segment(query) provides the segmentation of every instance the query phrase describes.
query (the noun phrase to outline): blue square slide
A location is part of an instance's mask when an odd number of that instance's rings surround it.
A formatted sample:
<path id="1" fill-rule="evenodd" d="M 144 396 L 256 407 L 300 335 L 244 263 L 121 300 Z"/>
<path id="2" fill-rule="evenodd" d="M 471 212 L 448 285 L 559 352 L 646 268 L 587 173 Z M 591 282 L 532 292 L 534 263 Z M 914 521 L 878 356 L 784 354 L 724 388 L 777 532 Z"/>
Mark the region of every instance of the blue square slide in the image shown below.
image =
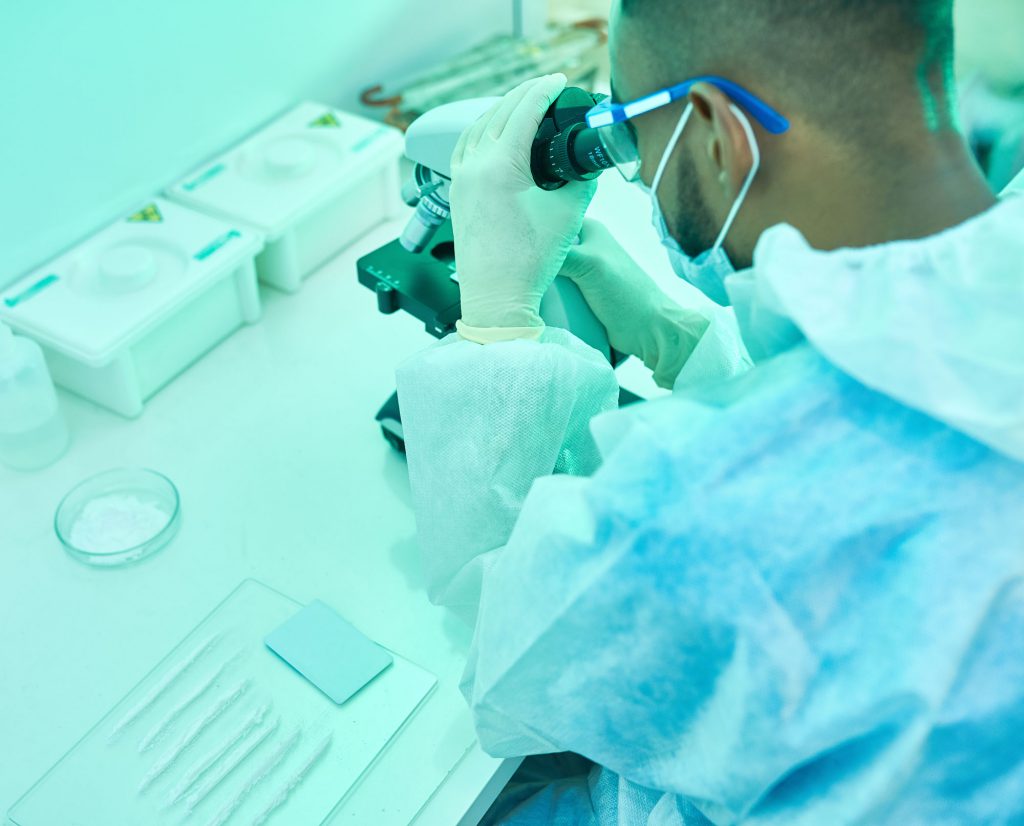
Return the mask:
<path id="1" fill-rule="evenodd" d="M 334 702 L 340 706 L 394 662 L 391 654 L 365 636 L 323 602 L 316 599 L 265 637 L 264 642 L 269 648 Z"/>

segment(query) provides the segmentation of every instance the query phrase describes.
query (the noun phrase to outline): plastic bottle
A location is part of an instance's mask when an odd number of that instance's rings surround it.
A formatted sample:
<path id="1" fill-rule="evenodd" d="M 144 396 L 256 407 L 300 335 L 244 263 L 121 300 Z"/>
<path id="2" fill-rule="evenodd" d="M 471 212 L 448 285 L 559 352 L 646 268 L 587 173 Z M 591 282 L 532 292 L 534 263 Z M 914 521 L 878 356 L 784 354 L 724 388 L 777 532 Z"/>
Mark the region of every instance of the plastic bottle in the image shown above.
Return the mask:
<path id="1" fill-rule="evenodd" d="M 33 470 L 49 465 L 63 454 L 68 444 L 68 431 L 58 406 L 57 396 L 40 347 L 33 341 L 13 334 L 8 326 L 0 321 L 0 461 L 16 470 Z"/>

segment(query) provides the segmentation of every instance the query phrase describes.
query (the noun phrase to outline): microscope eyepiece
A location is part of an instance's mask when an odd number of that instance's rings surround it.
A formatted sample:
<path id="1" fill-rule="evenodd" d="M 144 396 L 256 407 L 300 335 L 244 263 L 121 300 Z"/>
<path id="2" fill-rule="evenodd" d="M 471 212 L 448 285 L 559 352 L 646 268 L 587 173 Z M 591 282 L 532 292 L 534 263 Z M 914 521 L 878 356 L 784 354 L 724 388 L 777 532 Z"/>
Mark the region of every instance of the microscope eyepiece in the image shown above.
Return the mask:
<path id="1" fill-rule="evenodd" d="M 576 87 L 569 87 L 562 92 L 549 109 L 542 123 L 532 149 L 531 168 L 536 184 L 547 191 L 557 189 L 572 181 L 592 180 L 615 165 L 608 155 L 596 130 L 587 127 L 585 121 L 586 113 L 596 104 L 605 99 L 604 95 L 594 95 Z"/>
<path id="2" fill-rule="evenodd" d="M 459 134 L 492 104 L 492 99 L 481 98 L 438 107 L 413 123 L 406 135 L 406 153 L 416 164 L 412 178 L 402 189 L 403 200 L 416 209 L 400 239 L 402 247 L 412 253 L 421 253 L 429 248 L 436 232 L 450 218 L 450 171 L 448 160 Z M 586 127 L 586 113 L 607 96 L 592 94 L 578 87 L 569 87 L 562 92 L 549 108 L 542 121 L 531 151 L 531 170 L 536 184 L 546 190 L 556 190 L 570 182 L 592 180 L 615 164 L 599 131 Z"/>

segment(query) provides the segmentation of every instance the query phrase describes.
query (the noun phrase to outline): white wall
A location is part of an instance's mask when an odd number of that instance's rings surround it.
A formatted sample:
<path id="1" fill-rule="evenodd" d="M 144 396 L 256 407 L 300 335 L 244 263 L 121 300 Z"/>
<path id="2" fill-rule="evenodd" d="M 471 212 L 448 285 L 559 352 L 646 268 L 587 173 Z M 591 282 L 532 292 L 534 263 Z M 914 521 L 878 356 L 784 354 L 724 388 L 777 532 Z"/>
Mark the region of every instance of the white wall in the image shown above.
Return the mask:
<path id="1" fill-rule="evenodd" d="M 956 0 L 955 5 L 959 71 L 963 74 L 978 70 L 994 85 L 1008 91 L 1024 87 L 1024 0 Z"/>
<path id="2" fill-rule="evenodd" d="M 405 74 L 499 32 L 512 31 L 514 0 L 118 0 L 0 0 L 0 287 L 79 240 L 300 99 L 310 98 L 352 109 L 359 91 L 379 80 Z"/>

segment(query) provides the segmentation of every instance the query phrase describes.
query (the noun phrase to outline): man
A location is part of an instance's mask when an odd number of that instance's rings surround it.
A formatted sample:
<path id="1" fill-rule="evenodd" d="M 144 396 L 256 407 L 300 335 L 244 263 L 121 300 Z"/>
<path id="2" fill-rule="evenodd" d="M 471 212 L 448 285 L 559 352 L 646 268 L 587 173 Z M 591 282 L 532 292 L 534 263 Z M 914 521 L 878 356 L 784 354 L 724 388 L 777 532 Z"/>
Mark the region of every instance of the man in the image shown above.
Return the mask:
<path id="1" fill-rule="evenodd" d="M 667 300 L 597 225 L 582 223 L 593 187 L 581 184 L 543 193 L 529 179 L 529 147 L 542 113 L 565 83 L 559 75 L 515 89 L 464 136 L 453 157 L 453 216 L 463 301 L 460 332 L 410 360 L 398 372 L 415 508 L 431 596 L 474 619 L 476 631 L 464 685 L 484 749 L 501 756 L 576 753 L 594 762 L 589 775 L 510 790 L 489 817 L 506 823 L 731 824 L 973 824 L 1024 821 L 1024 200 L 996 198 L 986 187 L 954 126 L 951 0 L 621 0 L 611 11 L 613 101 L 593 118 L 633 135 L 660 234 L 678 273 L 735 311 L 754 369 L 722 350 L 713 325 Z M 563 265 L 607 328 L 613 344 L 643 358 L 674 396 L 615 412 L 616 377 L 601 357 L 566 332 L 542 327 L 538 300 Z M 583 245 L 568 253 L 582 226 Z"/>

